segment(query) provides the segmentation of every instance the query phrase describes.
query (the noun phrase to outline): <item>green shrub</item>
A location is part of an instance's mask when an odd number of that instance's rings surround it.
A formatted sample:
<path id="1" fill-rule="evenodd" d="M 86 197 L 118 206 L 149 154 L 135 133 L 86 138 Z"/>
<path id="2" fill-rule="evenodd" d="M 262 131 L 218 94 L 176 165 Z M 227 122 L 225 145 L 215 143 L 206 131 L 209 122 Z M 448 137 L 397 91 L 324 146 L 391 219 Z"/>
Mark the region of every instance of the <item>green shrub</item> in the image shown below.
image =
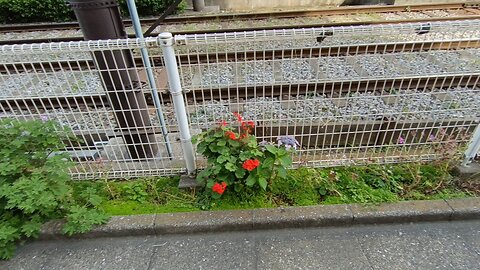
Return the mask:
<path id="1" fill-rule="evenodd" d="M 75 17 L 72 10 L 66 5 L 64 0 L 0 0 L 0 22 L 5 23 L 20 23 L 43 22 L 57 22 L 70 21 L 75 19 Z"/>
<path id="2" fill-rule="evenodd" d="M 162 14 L 165 9 L 172 3 L 176 0 L 136 0 L 135 2 L 139 16 L 144 17 L 149 16 L 153 16 Z M 128 8 L 126 0 L 118 0 L 123 15 L 128 17 L 129 15 Z M 185 9 L 185 5 L 184 1 L 178 6 L 178 10 L 181 10 Z"/>
<path id="3" fill-rule="evenodd" d="M 26 237 L 34 237 L 38 236 L 42 224 L 50 219 L 65 218 L 66 223 L 63 229 L 64 233 L 69 234 L 89 231 L 94 224 L 100 224 L 107 221 L 107 216 L 102 212 L 94 208 L 103 201 L 94 188 L 90 188 L 74 197 L 69 175 L 67 171 L 70 165 L 67 156 L 61 154 L 51 155 L 64 148 L 63 141 L 67 139 L 76 140 L 70 132 L 60 127 L 55 121 L 19 121 L 7 119 L 8 120 L 0 120 L 0 259 L 7 259 L 13 256 L 16 243 Z"/>
<path id="4" fill-rule="evenodd" d="M 72 21 L 76 20 L 75 16 L 71 8 L 68 7 L 65 0 L 0 0 L 0 23 L 21 23 L 44 22 L 57 22 Z M 140 17 L 160 15 L 174 0 L 136 0 L 137 9 Z M 118 0 L 123 15 L 127 17 L 129 13 L 126 0 Z M 182 10 L 185 8 L 185 4 L 183 3 L 179 5 L 178 10 Z"/>

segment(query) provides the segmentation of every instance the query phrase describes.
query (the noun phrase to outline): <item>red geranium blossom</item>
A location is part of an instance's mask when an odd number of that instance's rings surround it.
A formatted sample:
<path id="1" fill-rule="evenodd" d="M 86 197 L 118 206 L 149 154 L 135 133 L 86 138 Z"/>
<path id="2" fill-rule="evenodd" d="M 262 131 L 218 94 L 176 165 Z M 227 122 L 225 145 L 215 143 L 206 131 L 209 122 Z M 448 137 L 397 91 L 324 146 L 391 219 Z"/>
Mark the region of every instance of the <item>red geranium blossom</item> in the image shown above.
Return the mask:
<path id="1" fill-rule="evenodd" d="M 237 139 L 235 133 L 231 131 L 226 131 L 225 134 L 226 136 L 233 140 L 236 140 Z"/>
<path id="2" fill-rule="evenodd" d="M 243 121 L 241 124 L 241 128 L 244 130 L 248 130 L 248 132 L 251 128 L 253 129 L 255 125 L 253 121 Z"/>
<path id="3" fill-rule="evenodd" d="M 223 183 L 215 183 L 212 187 L 212 191 L 217 193 L 221 195 L 223 194 L 226 189 L 227 185 L 225 182 L 221 182 Z"/>
<path id="4" fill-rule="evenodd" d="M 223 121 L 219 124 L 224 127 L 225 127 L 229 124 L 224 120 L 221 120 Z"/>
<path id="5" fill-rule="evenodd" d="M 241 122 L 243 121 L 243 119 L 241 115 L 237 112 L 232 113 L 235 115 L 233 116 L 236 116 L 238 121 Z"/>
<path id="6" fill-rule="evenodd" d="M 260 165 L 260 161 L 256 159 L 249 159 L 251 160 L 246 160 L 243 164 L 242 168 L 247 169 L 245 170 L 251 171 L 253 170 Z"/>

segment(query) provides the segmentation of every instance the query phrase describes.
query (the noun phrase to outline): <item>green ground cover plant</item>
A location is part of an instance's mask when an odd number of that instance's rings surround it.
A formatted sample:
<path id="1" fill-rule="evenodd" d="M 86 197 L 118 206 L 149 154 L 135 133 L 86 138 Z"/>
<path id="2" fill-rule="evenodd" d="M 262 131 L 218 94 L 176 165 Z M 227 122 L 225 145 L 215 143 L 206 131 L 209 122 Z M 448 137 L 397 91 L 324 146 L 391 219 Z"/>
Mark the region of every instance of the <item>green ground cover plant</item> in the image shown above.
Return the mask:
<path id="1" fill-rule="evenodd" d="M 243 119 L 239 113 L 234 113 L 235 122 L 229 123 L 224 121 L 193 138 L 198 152 L 207 159 L 206 167 L 198 172 L 197 179 L 200 187 L 192 190 L 181 190 L 177 187 L 179 178 L 153 178 L 131 181 L 102 181 L 77 183 L 75 187 L 76 193 L 82 193 L 84 189 L 92 185 L 102 194 L 104 201 L 99 207 L 111 215 L 123 215 L 191 211 L 260 208 L 286 206 L 301 206 L 323 204 L 373 203 L 392 202 L 403 200 L 422 200 L 476 196 L 480 195 L 480 190 L 474 180 L 459 180 L 449 172 L 456 161 L 458 145 L 446 143 L 441 151 L 446 155 L 435 163 L 409 163 L 393 165 L 377 165 L 325 168 L 302 168 L 287 170 L 292 164 L 291 156 L 299 144 L 293 137 L 282 136 L 277 139 L 276 143 L 260 141 L 252 134 L 256 123 Z"/>
<path id="2" fill-rule="evenodd" d="M 64 218 L 63 232 L 68 235 L 85 232 L 91 229 L 93 225 L 105 223 L 108 219 L 108 215 L 95 207 L 102 203 L 103 197 L 97 194 L 99 189 L 95 185 L 86 187 L 75 194 L 73 193 L 72 182 L 68 173 L 68 169 L 71 164 L 69 157 L 64 154 L 57 154 L 59 150 L 64 148 L 63 140 L 75 141 L 76 139 L 71 132 L 53 121 L 35 121 L 19 121 L 7 119 L 0 121 L 0 259 L 7 259 L 13 256 L 17 244 L 30 237 L 37 237 L 43 223 L 53 219 Z"/>
<path id="3" fill-rule="evenodd" d="M 447 170 L 443 163 L 409 163 L 393 165 L 377 165 L 325 168 L 302 168 L 287 170 L 286 178 L 274 178 L 265 191 L 259 187 L 247 193 L 243 192 L 239 193 L 227 187 L 221 197 L 210 202 L 209 210 L 225 210 L 317 205 L 322 204 L 341 204 L 350 203 L 373 204 L 410 200 L 429 200 L 480 196 L 479 184 L 477 180 L 462 180 L 457 178 Z M 81 193 L 88 188 L 94 188 L 104 200 L 98 207 L 110 215 L 126 215 L 199 211 L 204 209 L 204 192 L 202 188 L 187 190 L 178 189 L 179 177 L 154 177 L 127 181 L 123 180 L 106 180 L 74 182 L 75 193 Z"/>

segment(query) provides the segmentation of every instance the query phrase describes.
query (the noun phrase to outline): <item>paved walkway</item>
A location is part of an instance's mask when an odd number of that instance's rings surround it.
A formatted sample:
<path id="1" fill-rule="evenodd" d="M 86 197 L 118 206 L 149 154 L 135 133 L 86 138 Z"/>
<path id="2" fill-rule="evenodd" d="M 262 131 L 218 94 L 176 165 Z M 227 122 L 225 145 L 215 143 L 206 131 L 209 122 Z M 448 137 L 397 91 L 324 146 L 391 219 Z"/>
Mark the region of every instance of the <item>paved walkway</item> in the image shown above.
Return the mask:
<path id="1" fill-rule="evenodd" d="M 19 269 L 68 269 L 181 269 L 290 269 L 383 269 L 480 269 L 480 221 L 470 221 L 360 226 L 337 228 L 315 228 L 189 235 L 152 236 L 51 241 L 37 241 L 20 248 L 15 258 L 7 262 L 0 262 L 0 270 Z"/>

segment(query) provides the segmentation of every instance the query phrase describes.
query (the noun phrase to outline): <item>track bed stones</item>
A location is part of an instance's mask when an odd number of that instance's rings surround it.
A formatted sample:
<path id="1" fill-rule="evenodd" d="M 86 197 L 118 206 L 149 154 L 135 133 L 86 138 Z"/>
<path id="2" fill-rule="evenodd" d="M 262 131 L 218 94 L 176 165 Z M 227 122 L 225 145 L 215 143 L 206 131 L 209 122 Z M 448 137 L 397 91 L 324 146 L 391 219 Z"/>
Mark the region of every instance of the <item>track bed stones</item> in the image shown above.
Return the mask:
<path id="1" fill-rule="evenodd" d="M 373 93 L 369 92 L 365 93 L 360 93 L 356 92 L 343 99 L 344 104 L 339 104 L 337 119 L 345 121 L 354 120 L 382 120 L 386 114 L 387 115 L 392 114 L 391 108 L 385 103 L 381 97 L 377 96 Z M 337 99 L 337 102 L 342 100 L 342 99 Z"/>
<path id="2" fill-rule="evenodd" d="M 314 79 L 317 72 L 313 69 L 311 61 L 302 59 L 285 59 L 280 62 L 280 66 L 282 73 L 283 77 L 283 81 L 292 82 L 306 81 Z"/>
<path id="3" fill-rule="evenodd" d="M 443 65 L 445 69 L 449 72 L 457 72 L 455 73 L 467 72 L 480 71 L 480 55 L 479 50 L 466 50 L 464 51 L 446 51 L 438 52 L 434 53 L 434 59 L 439 65 Z"/>
<path id="4" fill-rule="evenodd" d="M 355 57 L 355 64 L 362 68 L 366 73 L 367 76 L 372 77 L 391 77 L 400 76 L 403 72 L 399 66 L 395 65 L 394 58 L 390 56 L 378 55 L 359 55 Z"/>
<path id="5" fill-rule="evenodd" d="M 215 123 L 219 123 L 221 120 L 230 121 L 234 119 L 229 107 L 229 101 L 225 100 L 213 100 L 211 101 L 206 101 L 202 103 L 195 106 L 190 106 L 189 113 L 190 119 L 190 123 L 194 126 L 206 127 L 211 126 Z"/>
<path id="6" fill-rule="evenodd" d="M 274 83 L 275 79 L 273 68 L 273 65 L 271 61 L 261 61 L 257 62 L 240 63 L 241 68 L 241 72 L 244 83 L 249 84 L 257 84 Z"/>
<path id="7" fill-rule="evenodd" d="M 203 86 L 224 85 L 231 84 L 235 82 L 235 69 L 233 64 L 227 64 L 221 63 L 219 64 L 210 64 L 203 68 L 201 75 L 201 79 L 200 84 Z"/>
<path id="8" fill-rule="evenodd" d="M 401 120 L 424 119 L 435 119 L 442 118 L 443 115 L 440 115 L 441 111 L 443 110 L 442 101 L 435 98 L 435 96 L 430 93 L 422 92 L 418 92 L 410 90 L 403 90 L 398 92 L 398 99 L 396 103 L 391 105 L 395 111 L 395 115 L 397 119 Z"/>
<path id="9" fill-rule="evenodd" d="M 298 96 L 294 103 L 294 109 L 291 116 L 293 118 L 297 121 L 303 124 L 307 124 L 313 121 L 317 123 L 320 122 L 327 122 L 334 121 L 338 112 L 338 108 L 331 99 L 328 98 L 324 95 L 316 94 L 312 96 Z"/>
<path id="10" fill-rule="evenodd" d="M 430 54 L 422 53 L 411 53 L 395 54 L 391 60 L 400 71 L 401 72 L 406 75 L 421 75 L 438 74 L 445 73 L 446 69 L 443 67 L 433 62 L 433 58 L 437 57 L 434 52 Z M 399 73 L 394 73 L 395 76 Z"/>
<path id="11" fill-rule="evenodd" d="M 282 107 L 280 100 L 276 97 L 260 97 L 248 99 L 245 103 L 243 115 L 245 119 L 265 121 L 272 122 L 277 122 L 280 120 L 286 120 L 290 118 L 291 109 L 286 109 Z"/>
<path id="12" fill-rule="evenodd" d="M 342 80 L 356 78 L 360 77 L 360 76 L 355 69 L 351 63 L 349 63 L 347 57 L 320 57 L 318 60 L 319 70 L 319 74 L 320 78 L 328 79 L 332 80 L 333 79 L 338 80 L 338 79 Z"/>
<path id="13" fill-rule="evenodd" d="M 32 94 L 31 85 L 34 78 L 33 74 L 25 73 L 17 74 L 0 75 L 0 97 L 6 98 L 9 97 L 15 97 L 24 96 L 24 95 L 28 96 Z"/>
<path id="14" fill-rule="evenodd" d="M 66 96 L 92 94 L 96 94 L 104 92 L 100 78 L 96 73 L 89 73 L 65 71 L 66 72 L 60 71 L 52 73 L 37 73 L 31 72 L 14 74 L 7 76 L 2 76 L 2 81 L 0 81 L 0 97 L 49 97 L 56 96 L 61 97 Z"/>
<path id="15" fill-rule="evenodd" d="M 63 52 L 61 53 L 41 53 L 43 54 L 38 53 L 25 55 L 26 54 L 16 54 L 2 55 L 0 60 L 0 64 L 15 63 L 24 63 L 28 61 L 31 62 L 59 62 L 71 60 L 77 61 L 81 61 L 92 60 L 91 55 L 87 52 Z"/>

